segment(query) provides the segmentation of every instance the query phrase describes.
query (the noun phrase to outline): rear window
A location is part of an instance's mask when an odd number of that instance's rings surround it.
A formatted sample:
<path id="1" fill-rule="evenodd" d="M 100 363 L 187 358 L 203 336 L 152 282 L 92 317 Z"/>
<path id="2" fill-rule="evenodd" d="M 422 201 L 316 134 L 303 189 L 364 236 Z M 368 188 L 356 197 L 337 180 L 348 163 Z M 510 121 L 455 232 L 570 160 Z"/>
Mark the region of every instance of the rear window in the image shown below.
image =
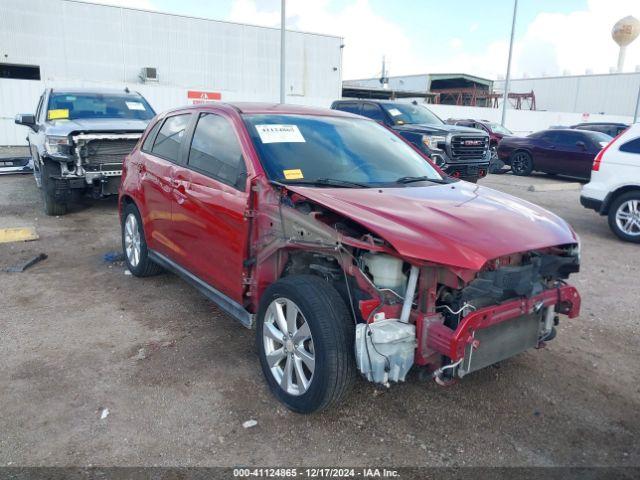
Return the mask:
<path id="1" fill-rule="evenodd" d="M 640 137 L 635 139 L 627 142 L 620 146 L 619 150 L 623 152 L 629 153 L 640 154 Z"/>
<path id="2" fill-rule="evenodd" d="M 49 97 L 47 120 L 114 118 L 138 120 L 149 120 L 155 116 L 155 112 L 142 96 L 135 94 L 70 93 L 58 93 L 54 92 Z"/>

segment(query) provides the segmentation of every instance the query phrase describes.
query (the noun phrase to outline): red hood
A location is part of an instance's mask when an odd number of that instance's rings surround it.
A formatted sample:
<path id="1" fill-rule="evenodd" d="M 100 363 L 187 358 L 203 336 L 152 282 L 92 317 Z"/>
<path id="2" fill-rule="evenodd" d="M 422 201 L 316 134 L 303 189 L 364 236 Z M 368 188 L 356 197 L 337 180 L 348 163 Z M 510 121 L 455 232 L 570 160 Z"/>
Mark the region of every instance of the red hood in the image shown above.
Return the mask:
<path id="1" fill-rule="evenodd" d="M 423 187 L 354 189 L 346 188 L 313 188 L 287 185 L 289 189 L 334 211 L 352 219 L 389 242 L 402 256 L 474 270 L 478 270 L 489 260 L 510 254 L 559 245 L 578 242 L 569 225 L 559 217 L 540 207 L 515 197 L 487 188 L 464 182 L 457 182 L 452 184 Z"/>

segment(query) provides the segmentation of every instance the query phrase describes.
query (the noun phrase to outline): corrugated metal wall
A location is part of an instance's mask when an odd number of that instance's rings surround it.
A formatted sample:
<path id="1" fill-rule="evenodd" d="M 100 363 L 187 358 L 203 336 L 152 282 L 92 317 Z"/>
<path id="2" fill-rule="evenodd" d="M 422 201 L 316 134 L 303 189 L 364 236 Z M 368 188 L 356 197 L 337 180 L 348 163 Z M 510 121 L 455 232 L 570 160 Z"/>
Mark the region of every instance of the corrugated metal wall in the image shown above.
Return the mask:
<path id="1" fill-rule="evenodd" d="M 624 73 L 622 74 L 613 74 L 519 79 L 512 80 L 510 90 L 518 93 L 534 91 L 538 110 L 547 110 L 580 113 L 600 113 L 633 116 L 636 101 L 640 84 L 640 73 Z M 495 90 L 504 91 L 504 81 L 497 81 L 494 85 Z"/>
<path id="2" fill-rule="evenodd" d="M 0 5 L 0 62 L 40 66 L 42 81 L 10 80 L 0 79 L 0 145 L 9 144 L 24 136 L 24 129 L 13 125 L 14 114 L 34 111 L 39 95 L 46 86 L 99 86 L 123 89 L 125 85 L 146 95 L 156 110 L 161 110 L 187 103 L 186 90 L 191 89 L 222 92 L 222 100 L 279 101 L 279 83 L 280 31 L 275 29 L 65 0 L 1 0 Z M 288 102 L 326 106 L 341 95 L 341 37 L 297 32 L 287 32 L 287 69 L 286 88 Z M 160 80 L 158 84 L 141 84 L 138 75 L 143 67 L 157 67 Z"/>

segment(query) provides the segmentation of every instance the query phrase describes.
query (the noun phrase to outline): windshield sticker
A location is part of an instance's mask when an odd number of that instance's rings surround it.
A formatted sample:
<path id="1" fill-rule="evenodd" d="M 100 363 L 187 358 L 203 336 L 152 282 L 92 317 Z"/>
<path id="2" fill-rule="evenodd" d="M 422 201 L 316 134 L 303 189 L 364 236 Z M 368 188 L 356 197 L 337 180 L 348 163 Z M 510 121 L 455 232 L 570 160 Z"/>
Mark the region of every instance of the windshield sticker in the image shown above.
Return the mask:
<path id="1" fill-rule="evenodd" d="M 290 169 L 288 170 L 283 170 L 283 172 L 285 179 L 290 180 L 294 180 L 303 179 L 304 177 L 301 169 Z"/>
<path id="2" fill-rule="evenodd" d="M 140 102 L 130 101 L 125 101 L 126 105 L 129 110 L 135 110 L 144 111 L 146 110 L 144 105 Z"/>
<path id="3" fill-rule="evenodd" d="M 255 127 L 263 144 L 264 143 L 304 143 L 306 142 L 304 138 L 296 125 L 264 124 L 254 126 Z"/>
<path id="4" fill-rule="evenodd" d="M 48 113 L 48 119 L 50 120 L 67 119 L 69 118 L 69 110 L 67 109 L 55 109 L 53 110 L 49 110 Z"/>
<path id="5" fill-rule="evenodd" d="M 387 111 L 393 116 L 397 116 L 402 115 L 402 112 L 399 110 L 395 108 L 391 108 Z"/>

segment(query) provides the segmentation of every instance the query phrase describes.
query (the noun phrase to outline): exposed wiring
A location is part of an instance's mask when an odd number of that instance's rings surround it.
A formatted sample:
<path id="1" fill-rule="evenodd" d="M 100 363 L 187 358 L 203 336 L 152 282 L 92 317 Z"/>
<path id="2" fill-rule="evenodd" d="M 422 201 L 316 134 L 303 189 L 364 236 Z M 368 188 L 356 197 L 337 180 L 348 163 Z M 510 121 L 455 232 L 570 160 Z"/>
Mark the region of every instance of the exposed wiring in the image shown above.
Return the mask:
<path id="1" fill-rule="evenodd" d="M 443 305 L 436 307 L 436 309 L 443 308 L 447 309 L 451 314 L 456 315 L 460 314 L 462 312 L 467 308 L 470 308 L 475 311 L 476 307 L 468 303 L 466 303 L 456 311 L 452 309 L 447 305 Z"/>

